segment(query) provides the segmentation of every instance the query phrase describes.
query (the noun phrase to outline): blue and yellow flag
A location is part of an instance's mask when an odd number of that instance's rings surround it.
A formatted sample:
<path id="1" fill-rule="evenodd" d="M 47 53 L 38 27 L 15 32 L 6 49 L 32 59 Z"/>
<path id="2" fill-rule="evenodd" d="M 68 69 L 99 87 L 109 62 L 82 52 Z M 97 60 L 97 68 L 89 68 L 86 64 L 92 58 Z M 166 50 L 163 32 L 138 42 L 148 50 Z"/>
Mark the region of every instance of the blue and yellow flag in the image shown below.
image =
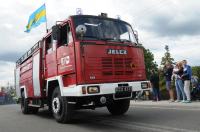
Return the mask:
<path id="1" fill-rule="evenodd" d="M 46 8 L 44 3 L 43 5 L 30 15 L 29 18 L 28 23 L 26 27 L 26 31 L 24 32 L 30 32 L 31 29 L 38 26 L 43 22 L 44 22 L 48 21 L 46 19 Z"/>

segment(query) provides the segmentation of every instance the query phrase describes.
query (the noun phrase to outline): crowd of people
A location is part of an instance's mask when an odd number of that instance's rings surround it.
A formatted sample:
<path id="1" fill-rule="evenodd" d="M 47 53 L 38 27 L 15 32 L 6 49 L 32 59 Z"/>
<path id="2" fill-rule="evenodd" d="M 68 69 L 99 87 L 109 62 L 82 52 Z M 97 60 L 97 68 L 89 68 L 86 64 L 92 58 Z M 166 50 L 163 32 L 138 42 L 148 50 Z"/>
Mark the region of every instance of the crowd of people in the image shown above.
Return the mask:
<path id="1" fill-rule="evenodd" d="M 191 82 L 193 87 L 197 87 L 197 85 L 194 86 L 194 83 L 198 82 L 198 78 L 194 78 L 192 75 L 192 70 L 191 66 L 188 65 L 186 60 L 185 60 L 178 62 L 174 65 L 170 64 L 172 63 L 167 62 L 162 70 L 158 71 L 161 72 L 165 79 L 166 87 L 167 92 L 168 90 L 169 98 L 169 102 L 176 102 L 191 103 L 191 96 L 193 91 L 191 91 L 190 86 Z M 157 71 L 153 70 L 151 70 L 151 72 L 150 81 L 153 93 L 153 101 L 157 101 L 161 100 L 161 96 L 159 88 L 159 74 Z M 172 83 L 174 83 L 176 94 L 176 101 Z"/>

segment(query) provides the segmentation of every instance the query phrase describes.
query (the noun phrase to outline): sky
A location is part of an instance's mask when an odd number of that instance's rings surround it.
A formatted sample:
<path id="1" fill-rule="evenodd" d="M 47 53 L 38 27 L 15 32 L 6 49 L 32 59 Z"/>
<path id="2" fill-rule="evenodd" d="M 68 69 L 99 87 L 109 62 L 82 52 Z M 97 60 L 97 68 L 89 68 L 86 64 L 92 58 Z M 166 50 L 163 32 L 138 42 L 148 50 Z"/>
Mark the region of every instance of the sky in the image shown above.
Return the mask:
<path id="1" fill-rule="evenodd" d="M 169 45 L 170 52 L 175 61 L 186 59 L 191 66 L 200 66 L 200 17 L 200 0 L 72 0 L 38 0 L 40 1 L 32 0 L 1 0 L 0 9 L 1 9 L 0 14 L 0 86 L 5 86 L 9 83 L 14 84 L 14 69 L 16 60 L 20 57 L 40 39 L 45 35 L 45 24 L 42 24 L 36 28 L 32 29 L 30 33 L 25 33 L 25 27 L 28 21 L 29 15 L 43 4 L 46 3 L 47 15 L 47 27 L 51 28 L 56 21 L 67 19 L 69 15 L 76 15 L 76 8 L 81 8 L 83 13 L 89 15 L 97 15 L 103 12 L 108 14 L 108 17 L 115 18 L 118 14 L 122 20 L 126 21 L 132 25 L 133 29 L 138 31 L 140 44 L 141 42 L 144 47 L 149 49 L 154 55 L 155 60 L 159 66 L 162 57 L 166 51 L 164 49 L 165 45 Z"/>

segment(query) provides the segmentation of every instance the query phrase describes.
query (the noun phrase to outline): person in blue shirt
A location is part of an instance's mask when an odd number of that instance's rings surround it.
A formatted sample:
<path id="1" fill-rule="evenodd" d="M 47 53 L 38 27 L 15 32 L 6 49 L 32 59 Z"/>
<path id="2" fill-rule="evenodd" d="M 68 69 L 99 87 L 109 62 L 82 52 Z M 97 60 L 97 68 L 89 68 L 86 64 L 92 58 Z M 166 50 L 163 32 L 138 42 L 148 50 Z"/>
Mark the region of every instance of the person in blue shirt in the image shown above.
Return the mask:
<path id="1" fill-rule="evenodd" d="M 191 96 L 190 87 L 190 83 L 192 75 L 192 70 L 190 66 L 188 64 L 187 66 L 187 61 L 185 60 L 182 61 L 183 65 L 183 75 L 181 77 L 182 80 L 184 80 L 184 91 L 186 95 L 186 99 L 188 100 L 182 102 L 186 103 L 190 103 L 191 101 Z"/>

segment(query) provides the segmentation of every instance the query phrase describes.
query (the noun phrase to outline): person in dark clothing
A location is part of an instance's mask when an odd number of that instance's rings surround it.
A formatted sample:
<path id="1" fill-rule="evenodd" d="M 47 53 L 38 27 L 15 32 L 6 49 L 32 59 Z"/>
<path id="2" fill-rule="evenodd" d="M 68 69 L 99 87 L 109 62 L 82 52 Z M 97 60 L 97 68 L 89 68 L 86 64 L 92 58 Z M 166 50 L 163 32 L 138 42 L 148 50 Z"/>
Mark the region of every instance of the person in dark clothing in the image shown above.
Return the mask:
<path id="1" fill-rule="evenodd" d="M 156 74 L 155 70 L 151 70 L 150 81 L 153 92 L 154 97 L 153 100 L 155 101 L 159 101 L 160 99 L 159 83 L 159 77 L 157 73 Z"/>
<path id="2" fill-rule="evenodd" d="M 170 102 L 174 102 L 174 94 L 173 90 L 171 86 L 171 81 L 173 70 L 173 66 L 168 62 L 167 62 L 164 68 L 164 73 L 166 84 L 166 89 L 168 90 L 170 98 Z"/>
<path id="3" fill-rule="evenodd" d="M 191 95 L 191 99 L 194 100 L 200 99 L 200 84 L 198 80 L 198 77 L 196 76 L 192 76 L 191 79 L 192 88 Z"/>

